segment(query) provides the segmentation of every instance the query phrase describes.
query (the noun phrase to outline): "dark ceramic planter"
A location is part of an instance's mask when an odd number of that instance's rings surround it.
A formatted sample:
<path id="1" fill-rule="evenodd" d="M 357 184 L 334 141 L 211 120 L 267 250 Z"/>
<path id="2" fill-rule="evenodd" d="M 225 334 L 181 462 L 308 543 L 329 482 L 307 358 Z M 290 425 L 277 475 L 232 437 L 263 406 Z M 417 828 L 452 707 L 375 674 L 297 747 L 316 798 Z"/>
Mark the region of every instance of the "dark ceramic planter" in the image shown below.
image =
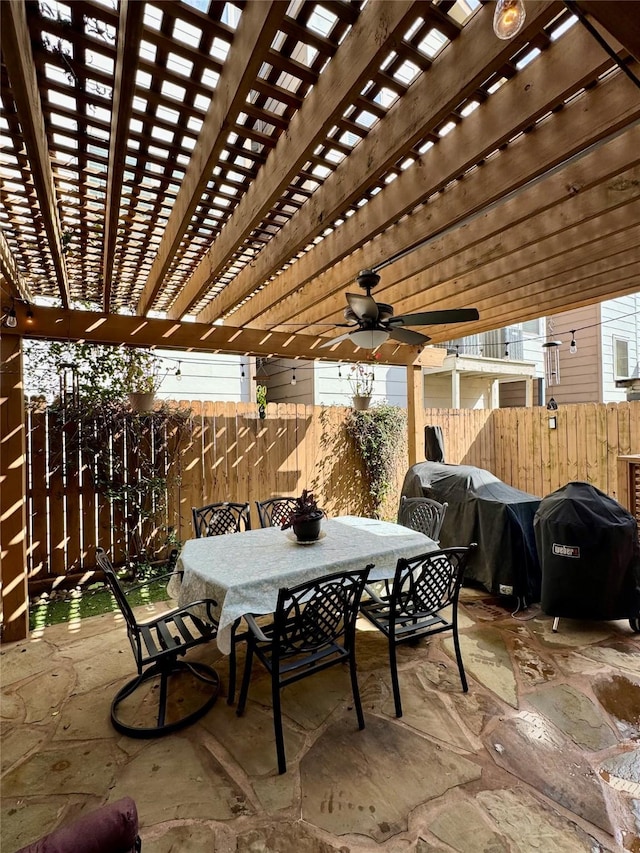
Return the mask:
<path id="1" fill-rule="evenodd" d="M 297 520 L 295 519 L 292 520 L 292 528 L 296 537 L 300 541 L 313 541 L 317 540 L 320 534 L 321 528 L 322 513 L 318 513 L 317 516 Z"/>

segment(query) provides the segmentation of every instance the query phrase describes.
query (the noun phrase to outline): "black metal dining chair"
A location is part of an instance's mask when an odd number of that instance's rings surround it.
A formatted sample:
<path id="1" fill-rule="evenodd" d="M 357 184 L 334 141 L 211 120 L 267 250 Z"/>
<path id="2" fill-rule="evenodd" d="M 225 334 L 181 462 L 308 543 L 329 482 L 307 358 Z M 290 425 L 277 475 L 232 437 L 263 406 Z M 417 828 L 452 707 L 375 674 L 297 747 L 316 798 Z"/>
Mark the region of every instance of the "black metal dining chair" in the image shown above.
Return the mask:
<path id="1" fill-rule="evenodd" d="M 96 561 L 103 572 L 124 618 L 138 673 L 136 677 L 125 684 L 117 693 L 111 704 L 111 721 L 117 731 L 135 738 L 149 738 L 173 732 L 194 722 L 206 713 L 216 701 L 220 684 L 218 675 L 213 668 L 198 661 L 179 661 L 191 648 L 216 639 L 218 625 L 212 611 L 217 603 L 211 599 L 201 599 L 183 607 L 173 609 L 157 618 L 144 622 L 137 621 L 105 549 L 97 548 Z M 204 685 L 205 697 L 194 709 L 167 722 L 167 709 L 170 697 L 170 682 L 173 675 L 189 672 Z M 159 689 L 149 691 L 148 695 L 157 703 L 156 726 L 138 725 L 126 722 L 119 715 L 119 705 L 141 686 L 152 679 L 159 679 Z M 194 613 L 195 608 L 205 608 L 207 615 L 206 621 Z M 171 703 L 172 712 L 181 706 L 191 707 L 181 701 Z M 148 584 L 138 584 L 132 591 Z M 173 573 L 153 579 L 159 580 Z"/>
<path id="2" fill-rule="evenodd" d="M 273 621 L 266 625 L 259 625 L 251 615 L 246 617 L 249 628 L 248 645 L 243 678 L 236 715 L 241 716 L 245 710 L 254 653 L 271 673 L 273 714 L 278 768 L 280 774 L 286 772 L 286 763 L 280 694 L 283 687 L 336 664 L 349 661 L 352 691 L 359 729 L 365 728 L 357 678 L 355 654 L 355 628 L 361 596 L 371 565 L 367 565 L 364 569 L 324 576 L 293 587 L 280 589 Z"/>
<path id="3" fill-rule="evenodd" d="M 468 557 L 478 547 L 475 543 L 467 547 L 454 547 L 423 554 L 410 559 L 400 558 L 397 564 L 395 575 L 388 594 L 379 595 L 373 587 L 366 586 L 367 597 L 360 605 L 361 613 L 388 638 L 390 668 L 396 716 L 401 718 L 402 710 L 397 665 L 396 648 L 400 643 L 418 640 L 423 637 L 452 630 L 456 658 L 463 691 L 469 691 L 461 654 L 458 633 L 458 598 Z M 449 605 L 452 609 L 450 620 L 444 617 L 441 611 Z"/>
<path id="4" fill-rule="evenodd" d="M 424 497 L 420 498 L 409 498 L 402 496 L 398 513 L 398 523 L 414 530 L 421 532 L 438 543 L 442 526 L 448 505 L 447 503 L 440 503 L 432 499 Z"/>
<path id="5" fill-rule="evenodd" d="M 197 508 L 192 506 L 192 517 L 195 536 L 197 538 L 240 532 L 251 529 L 250 516 L 250 505 L 247 501 L 243 503 L 226 501 L 213 503 Z"/>
<path id="6" fill-rule="evenodd" d="M 262 528 L 269 527 L 277 527 L 281 528 L 288 520 L 290 513 L 297 507 L 296 498 L 287 496 L 280 496 L 262 501 L 256 501 L 259 520 Z"/>
<path id="7" fill-rule="evenodd" d="M 193 524 L 196 538 L 224 535 L 242 532 L 251 529 L 249 502 L 217 502 L 198 508 L 192 507 Z M 229 682 L 227 694 L 227 702 L 230 706 L 235 700 L 236 674 L 236 645 L 246 639 L 246 633 L 237 633 L 241 620 L 237 619 L 232 626 L 231 649 L 229 657 Z"/>

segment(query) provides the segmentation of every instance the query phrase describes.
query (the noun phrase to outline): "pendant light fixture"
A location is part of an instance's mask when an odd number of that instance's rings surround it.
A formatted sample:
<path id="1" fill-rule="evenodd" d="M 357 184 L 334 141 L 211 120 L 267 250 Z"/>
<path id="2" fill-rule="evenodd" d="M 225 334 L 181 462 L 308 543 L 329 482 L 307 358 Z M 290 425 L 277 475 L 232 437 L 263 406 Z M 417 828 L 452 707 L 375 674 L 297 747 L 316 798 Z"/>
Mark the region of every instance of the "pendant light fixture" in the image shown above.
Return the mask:
<path id="1" fill-rule="evenodd" d="M 571 354 L 575 354 L 577 351 L 577 344 L 575 338 L 575 330 L 571 330 L 571 339 L 569 351 Z"/>
<path id="2" fill-rule="evenodd" d="M 499 38 L 505 40 L 513 38 L 522 28 L 525 22 L 526 14 L 523 0 L 497 0 L 493 21 L 493 27 L 495 35 Z"/>

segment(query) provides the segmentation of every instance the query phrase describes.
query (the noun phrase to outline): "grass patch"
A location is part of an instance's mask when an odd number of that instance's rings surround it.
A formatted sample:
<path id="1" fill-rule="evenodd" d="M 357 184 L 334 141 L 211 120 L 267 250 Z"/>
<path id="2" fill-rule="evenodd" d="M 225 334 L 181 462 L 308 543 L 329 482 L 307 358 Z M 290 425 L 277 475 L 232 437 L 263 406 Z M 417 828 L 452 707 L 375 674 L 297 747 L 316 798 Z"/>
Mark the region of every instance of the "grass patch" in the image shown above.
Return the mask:
<path id="1" fill-rule="evenodd" d="M 52 597 L 42 596 L 30 606 L 29 617 L 30 631 L 79 618 L 85 618 L 119 610 L 115 599 L 106 585 L 101 583 L 83 589 L 77 588 L 63 592 L 63 598 L 59 593 Z M 128 592 L 129 587 L 138 585 L 140 581 L 129 583 L 122 581 L 123 588 L 132 607 L 155 602 L 168 600 L 167 579 L 160 581 L 151 579 L 143 588 Z"/>

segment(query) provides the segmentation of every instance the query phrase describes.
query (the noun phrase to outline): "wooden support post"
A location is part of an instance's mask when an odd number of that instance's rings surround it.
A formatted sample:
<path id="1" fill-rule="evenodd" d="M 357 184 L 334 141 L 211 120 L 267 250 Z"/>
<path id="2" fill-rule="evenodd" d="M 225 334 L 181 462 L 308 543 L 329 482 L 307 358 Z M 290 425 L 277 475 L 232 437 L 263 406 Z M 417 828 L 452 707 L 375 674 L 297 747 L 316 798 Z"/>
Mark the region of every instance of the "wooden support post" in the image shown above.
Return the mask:
<path id="1" fill-rule="evenodd" d="M 500 406 L 500 384 L 499 380 L 492 380 L 490 388 L 490 410 L 498 409 Z"/>
<path id="2" fill-rule="evenodd" d="M 2 334 L 0 338 L 0 362 L 2 366 L 0 373 L 0 567 L 2 642 L 11 642 L 26 638 L 28 634 L 28 602 L 26 548 L 26 489 L 25 416 L 22 362 L 22 338 Z"/>
<path id="3" fill-rule="evenodd" d="M 424 380 L 421 364 L 407 364 L 407 371 L 408 447 L 409 467 L 424 459 Z"/>
<path id="4" fill-rule="evenodd" d="M 451 374 L 451 409 L 460 409 L 460 374 L 454 363 Z"/>
<path id="5" fill-rule="evenodd" d="M 529 407 L 533 406 L 533 378 L 527 378 L 525 381 L 525 406 Z"/>

